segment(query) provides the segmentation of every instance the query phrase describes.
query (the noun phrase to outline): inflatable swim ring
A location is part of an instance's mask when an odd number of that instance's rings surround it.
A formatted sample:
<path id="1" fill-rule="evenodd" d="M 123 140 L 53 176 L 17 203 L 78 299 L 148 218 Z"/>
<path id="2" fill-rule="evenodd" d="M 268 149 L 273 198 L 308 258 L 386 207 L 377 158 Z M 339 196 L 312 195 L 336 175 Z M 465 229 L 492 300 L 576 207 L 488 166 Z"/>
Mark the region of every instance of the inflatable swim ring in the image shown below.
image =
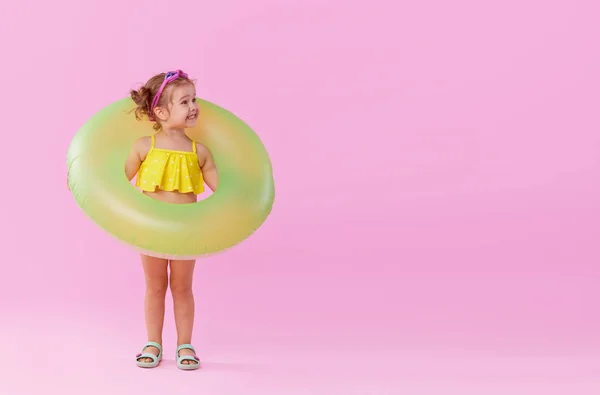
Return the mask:
<path id="1" fill-rule="evenodd" d="M 135 140 L 154 133 L 151 121 L 137 121 L 131 110 L 136 106 L 129 97 L 111 104 L 98 112 L 81 127 L 72 140 L 67 155 L 70 189 L 79 207 L 100 227 L 139 252 L 152 256 L 170 259 L 193 259 L 225 250 L 243 241 L 262 225 L 271 211 L 274 199 L 274 183 L 270 159 L 261 141 L 248 125 L 227 110 L 205 100 L 197 99 L 200 111 L 196 127 L 185 130 L 189 137 L 207 146 L 212 152 L 219 174 L 219 186 L 210 197 L 191 204 L 172 204 L 152 199 L 139 191 L 127 179 L 124 168 L 128 153 Z"/>

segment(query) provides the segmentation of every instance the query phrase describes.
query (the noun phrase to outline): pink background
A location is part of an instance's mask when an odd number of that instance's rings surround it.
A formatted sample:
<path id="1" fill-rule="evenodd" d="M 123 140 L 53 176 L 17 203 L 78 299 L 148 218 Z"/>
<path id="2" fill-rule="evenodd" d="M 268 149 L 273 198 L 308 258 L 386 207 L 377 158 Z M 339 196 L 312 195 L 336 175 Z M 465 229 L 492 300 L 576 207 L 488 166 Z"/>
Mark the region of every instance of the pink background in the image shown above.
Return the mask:
<path id="1" fill-rule="evenodd" d="M 0 76 L 3 140 L 2 248 L 5 262 L 0 279 L 0 394 L 19 395 L 50 389 L 58 394 L 132 393 L 295 394 L 598 394 L 600 390 L 600 281 L 598 232 L 600 226 L 599 135 L 600 3 L 594 0 L 422 1 L 180 1 L 170 6 L 160 1 L 60 1 L 4 2 L 0 9 L 0 34 L 3 38 Z M 271 155 L 278 189 L 273 214 L 254 236 L 230 252 L 200 261 L 196 273 L 197 323 L 194 340 L 205 367 L 198 372 L 178 372 L 174 362 L 175 338 L 170 303 L 165 334 L 165 362 L 157 371 L 135 368 L 134 357 L 145 340 L 142 305 L 144 283 L 138 256 L 105 234 L 81 213 L 65 186 L 66 152 L 72 136 L 90 116 L 157 72 L 182 68 L 198 80 L 198 95 L 233 111 L 255 128 Z"/>

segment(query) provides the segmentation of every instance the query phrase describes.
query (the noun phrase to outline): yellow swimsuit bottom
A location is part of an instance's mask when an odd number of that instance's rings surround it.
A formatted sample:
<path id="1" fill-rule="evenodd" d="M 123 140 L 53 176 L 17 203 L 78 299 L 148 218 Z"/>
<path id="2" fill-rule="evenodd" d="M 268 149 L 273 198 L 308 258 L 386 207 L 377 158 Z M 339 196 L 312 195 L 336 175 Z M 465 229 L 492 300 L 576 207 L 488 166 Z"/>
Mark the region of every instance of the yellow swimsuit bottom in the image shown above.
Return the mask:
<path id="1" fill-rule="evenodd" d="M 204 191 L 204 182 L 197 155 L 196 148 L 196 142 L 192 141 L 193 152 L 155 148 L 155 136 L 151 135 L 151 148 L 141 165 L 137 179 L 136 184 L 141 190 L 146 191 L 154 192 L 157 188 L 164 191 L 177 191 L 181 193 L 190 193 L 199 194 Z"/>

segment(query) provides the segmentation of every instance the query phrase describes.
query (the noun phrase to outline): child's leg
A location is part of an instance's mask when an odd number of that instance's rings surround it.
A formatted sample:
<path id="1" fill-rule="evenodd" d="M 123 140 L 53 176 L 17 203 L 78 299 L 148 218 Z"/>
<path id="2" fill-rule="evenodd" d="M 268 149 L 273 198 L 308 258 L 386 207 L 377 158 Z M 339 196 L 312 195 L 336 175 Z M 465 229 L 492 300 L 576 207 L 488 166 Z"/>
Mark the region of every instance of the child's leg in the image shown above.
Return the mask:
<path id="1" fill-rule="evenodd" d="M 162 345 L 162 334 L 164 322 L 165 308 L 165 298 L 168 285 L 168 274 L 167 269 L 169 260 L 142 255 L 142 261 L 145 277 L 146 288 L 145 295 L 144 308 L 148 341 L 152 341 Z M 149 347 L 143 351 L 159 355 L 159 350 L 154 347 Z M 146 362 L 152 362 L 151 358 L 144 358 L 139 361 Z"/>
<path id="2" fill-rule="evenodd" d="M 194 321 L 195 309 L 195 303 L 192 289 L 193 275 L 195 264 L 195 260 L 171 260 L 170 264 L 171 268 L 170 285 L 174 306 L 174 311 L 177 333 L 177 345 L 186 344 L 191 344 Z M 188 349 L 182 349 L 179 355 L 193 355 L 192 351 Z M 183 364 L 198 363 L 194 361 L 184 360 Z"/>

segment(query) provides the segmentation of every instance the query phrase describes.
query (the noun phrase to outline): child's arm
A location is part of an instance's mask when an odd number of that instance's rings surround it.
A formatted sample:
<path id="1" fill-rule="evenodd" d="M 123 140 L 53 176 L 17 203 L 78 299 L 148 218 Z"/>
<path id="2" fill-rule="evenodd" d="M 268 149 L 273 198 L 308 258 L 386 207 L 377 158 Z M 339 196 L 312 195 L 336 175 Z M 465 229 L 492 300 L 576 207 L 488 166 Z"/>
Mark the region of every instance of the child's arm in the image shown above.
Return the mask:
<path id="1" fill-rule="evenodd" d="M 139 170 L 142 162 L 146 155 L 149 150 L 149 137 L 144 137 L 135 141 L 126 160 L 125 165 L 125 173 L 129 182 L 133 179 Z"/>
<path id="2" fill-rule="evenodd" d="M 209 149 L 205 146 L 199 143 L 196 143 L 199 162 L 203 175 L 204 181 L 214 193 L 218 185 L 218 172 L 215 165 L 212 155 Z"/>

